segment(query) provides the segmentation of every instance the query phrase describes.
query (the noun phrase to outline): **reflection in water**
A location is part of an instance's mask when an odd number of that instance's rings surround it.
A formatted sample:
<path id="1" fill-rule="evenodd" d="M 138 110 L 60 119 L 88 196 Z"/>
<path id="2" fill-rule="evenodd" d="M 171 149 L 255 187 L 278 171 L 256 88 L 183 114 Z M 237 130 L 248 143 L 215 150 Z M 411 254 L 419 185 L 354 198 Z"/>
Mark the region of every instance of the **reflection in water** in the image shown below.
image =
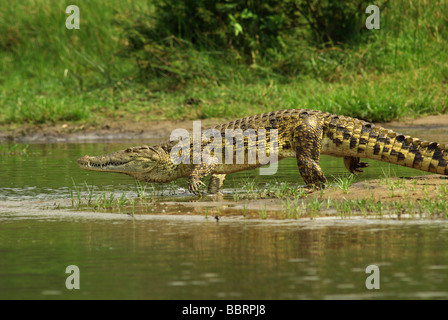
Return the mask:
<path id="1" fill-rule="evenodd" d="M 448 253 L 445 249 L 448 243 L 448 224 L 444 222 L 432 223 L 360 221 L 348 220 L 287 222 L 222 220 L 218 223 L 211 219 L 206 222 L 169 220 L 105 220 L 85 219 L 67 220 L 38 218 L 33 220 L 11 216 L 1 218 L 0 249 L 2 256 L 0 263 L 0 298 L 134 298 L 157 299 L 236 299 L 383 298 L 448 298 Z M 74 292 L 65 289 L 65 268 L 72 264 L 78 265 L 81 273 L 81 290 Z M 366 267 L 373 264 L 380 268 L 381 290 L 366 290 Z"/>

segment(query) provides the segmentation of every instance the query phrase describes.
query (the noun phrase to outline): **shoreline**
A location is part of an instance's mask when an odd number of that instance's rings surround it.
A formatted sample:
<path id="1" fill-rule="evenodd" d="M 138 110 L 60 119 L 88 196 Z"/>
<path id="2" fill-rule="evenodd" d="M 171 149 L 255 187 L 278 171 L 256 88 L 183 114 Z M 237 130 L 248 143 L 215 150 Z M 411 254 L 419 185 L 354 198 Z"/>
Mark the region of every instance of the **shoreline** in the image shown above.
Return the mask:
<path id="1" fill-rule="evenodd" d="M 95 220 L 140 221 L 150 221 L 159 220 L 179 222 L 205 223 L 209 224 L 250 223 L 269 226 L 274 224 L 281 225 L 300 225 L 304 227 L 315 228 L 324 227 L 335 223 L 348 224 L 362 224 L 369 223 L 373 224 L 408 223 L 432 223 L 437 222 L 448 223 L 445 217 L 441 216 L 418 215 L 406 213 L 400 214 L 389 212 L 363 215 L 359 212 L 348 215 L 342 215 L 326 210 L 313 216 L 289 217 L 280 217 L 274 214 L 282 211 L 280 206 L 281 200 L 277 199 L 264 199 L 264 202 L 270 202 L 274 204 L 271 214 L 263 218 L 259 217 L 255 214 L 243 215 L 240 206 L 236 205 L 232 208 L 227 207 L 230 201 L 218 201 L 214 207 L 226 207 L 232 211 L 230 215 L 225 209 L 217 220 L 214 215 L 204 215 L 200 210 L 206 206 L 210 207 L 210 202 L 199 202 L 194 204 L 180 203 L 187 206 L 193 213 L 141 213 L 133 215 L 123 212 L 106 212 L 86 208 L 82 209 L 69 208 L 68 199 L 53 199 L 51 200 L 28 200 L 16 201 L 12 200 L 0 201 L 0 219 L 51 219 L 67 219 L 82 220 L 91 219 Z M 250 211 L 256 212 L 260 200 L 248 200 L 252 207 Z M 178 207 L 179 202 L 164 202 L 168 208 Z M 62 203 L 65 207 L 59 207 Z"/>
<path id="2" fill-rule="evenodd" d="M 181 128 L 192 130 L 194 120 L 158 120 L 148 121 L 120 120 L 116 121 L 110 120 L 104 120 L 103 122 L 94 125 L 90 124 L 74 123 L 67 122 L 55 124 L 29 125 L 4 125 L 0 126 L 0 143 L 10 142 L 19 143 L 56 143 L 60 142 L 71 143 L 84 143 L 100 141 L 115 141 L 148 140 L 166 139 L 174 129 Z M 427 116 L 414 119 L 406 118 L 399 121 L 395 120 L 387 123 L 374 123 L 377 125 L 403 133 L 411 131 L 420 130 L 448 129 L 448 114 Z M 201 120 L 203 129 L 232 120 L 226 119 L 205 119 Z"/>

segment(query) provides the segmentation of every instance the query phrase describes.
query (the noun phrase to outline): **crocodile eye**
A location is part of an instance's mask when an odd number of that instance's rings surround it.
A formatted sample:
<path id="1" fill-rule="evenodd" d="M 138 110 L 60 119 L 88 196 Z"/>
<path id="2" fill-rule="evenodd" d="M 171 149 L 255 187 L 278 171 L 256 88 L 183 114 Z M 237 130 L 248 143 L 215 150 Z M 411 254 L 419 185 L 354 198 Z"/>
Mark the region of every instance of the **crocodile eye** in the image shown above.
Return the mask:
<path id="1" fill-rule="evenodd" d="M 132 152 L 132 148 L 129 148 L 124 151 L 127 153 L 128 153 Z"/>

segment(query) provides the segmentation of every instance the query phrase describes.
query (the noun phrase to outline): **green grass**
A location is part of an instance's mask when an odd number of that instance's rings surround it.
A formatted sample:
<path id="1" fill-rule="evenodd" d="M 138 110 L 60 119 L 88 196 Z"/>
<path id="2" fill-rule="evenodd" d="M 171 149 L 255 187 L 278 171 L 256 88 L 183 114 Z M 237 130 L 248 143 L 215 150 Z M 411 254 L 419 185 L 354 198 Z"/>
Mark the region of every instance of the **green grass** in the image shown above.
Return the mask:
<path id="1" fill-rule="evenodd" d="M 111 211 L 120 213 L 124 210 L 130 210 L 132 217 L 135 213 L 135 206 L 137 201 L 140 204 L 144 204 L 153 201 L 148 198 L 145 192 L 145 187 L 140 182 L 136 181 L 135 191 L 137 198 L 128 198 L 124 192 L 119 197 L 113 191 L 103 190 L 97 190 L 94 186 L 90 186 L 86 183 L 81 186 L 77 185 L 72 178 L 73 186 L 70 190 L 72 208 L 78 210 L 84 210 L 89 209 L 97 211 Z"/>
<path id="2" fill-rule="evenodd" d="M 341 177 L 336 177 L 335 180 L 335 186 L 343 191 L 343 193 L 348 194 L 350 186 L 355 182 L 355 175 L 351 174 L 347 174 Z"/>
<path id="3" fill-rule="evenodd" d="M 135 34 L 143 21 L 150 26 L 154 21 L 152 1 L 108 0 L 88 1 L 28 0 L 12 0 L 0 13 L 0 124 L 32 124 L 74 122 L 98 123 L 108 119 L 148 120 L 214 118 L 235 118 L 257 113 L 286 108 L 312 108 L 374 121 L 387 121 L 404 117 L 448 112 L 448 52 L 445 47 L 448 40 L 448 8 L 443 1 L 391 1 L 381 13 L 381 30 L 362 31 L 357 42 L 326 44 L 313 43 L 304 38 L 291 39 L 285 52 L 270 52 L 269 60 L 257 59 L 257 64 L 248 65 L 235 58 L 235 53 L 224 48 L 198 48 L 180 39 L 174 39 L 164 47 L 142 47 L 139 61 L 125 49 L 130 48 L 130 34 Z M 79 30 L 66 30 L 65 25 L 65 7 L 76 3 L 80 8 L 81 25 Z M 142 63 L 147 68 L 157 68 L 159 76 L 142 78 Z M 147 57 L 158 52 L 163 52 L 157 63 Z"/>

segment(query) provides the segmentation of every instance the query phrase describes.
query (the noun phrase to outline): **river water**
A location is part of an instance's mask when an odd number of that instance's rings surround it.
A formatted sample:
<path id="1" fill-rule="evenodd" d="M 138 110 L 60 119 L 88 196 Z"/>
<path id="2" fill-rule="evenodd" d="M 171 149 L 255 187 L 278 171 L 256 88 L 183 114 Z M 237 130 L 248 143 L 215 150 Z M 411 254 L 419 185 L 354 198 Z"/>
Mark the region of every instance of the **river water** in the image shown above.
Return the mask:
<path id="1" fill-rule="evenodd" d="M 85 212 L 51 206 L 62 199 L 70 204 L 72 186 L 87 184 L 101 190 L 111 190 L 118 196 L 124 193 L 130 197 L 136 197 L 134 180 L 126 175 L 89 172 L 77 168 L 76 159 L 82 155 L 102 154 L 142 143 L 133 141 L 124 143 L 56 144 L 30 144 L 25 154 L 14 154 L 5 147 L 0 156 L 0 282 L 0 299 L 274 299 L 383 299 L 448 298 L 448 222 L 443 220 L 408 221 L 353 219 L 253 220 L 236 217 L 223 218 L 218 221 L 204 214 L 194 215 L 167 216 L 160 212 L 133 218 L 126 214 Z M 240 188 L 241 180 L 254 178 L 258 185 L 272 183 L 272 177 L 260 177 L 255 170 L 231 175 L 225 185 L 224 193 L 230 195 Z M 282 161 L 275 179 L 293 184 L 303 184 L 293 159 Z M 371 165 L 362 176 L 366 179 L 377 178 L 385 170 L 391 170 L 402 176 L 416 175 L 416 171 L 371 161 Z M 346 173 L 341 160 L 323 156 L 322 168 L 330 180 Z M 66 267 L 76 265 L 80 272 L 80 290 L 66 288 Z M 161 188 L 181 201 L 190 201 L 184 192 L 186 185 L 185 180 Z M 379 289 L 368 289 L 366 268 L 372 265 L 377 267 Z"/>

